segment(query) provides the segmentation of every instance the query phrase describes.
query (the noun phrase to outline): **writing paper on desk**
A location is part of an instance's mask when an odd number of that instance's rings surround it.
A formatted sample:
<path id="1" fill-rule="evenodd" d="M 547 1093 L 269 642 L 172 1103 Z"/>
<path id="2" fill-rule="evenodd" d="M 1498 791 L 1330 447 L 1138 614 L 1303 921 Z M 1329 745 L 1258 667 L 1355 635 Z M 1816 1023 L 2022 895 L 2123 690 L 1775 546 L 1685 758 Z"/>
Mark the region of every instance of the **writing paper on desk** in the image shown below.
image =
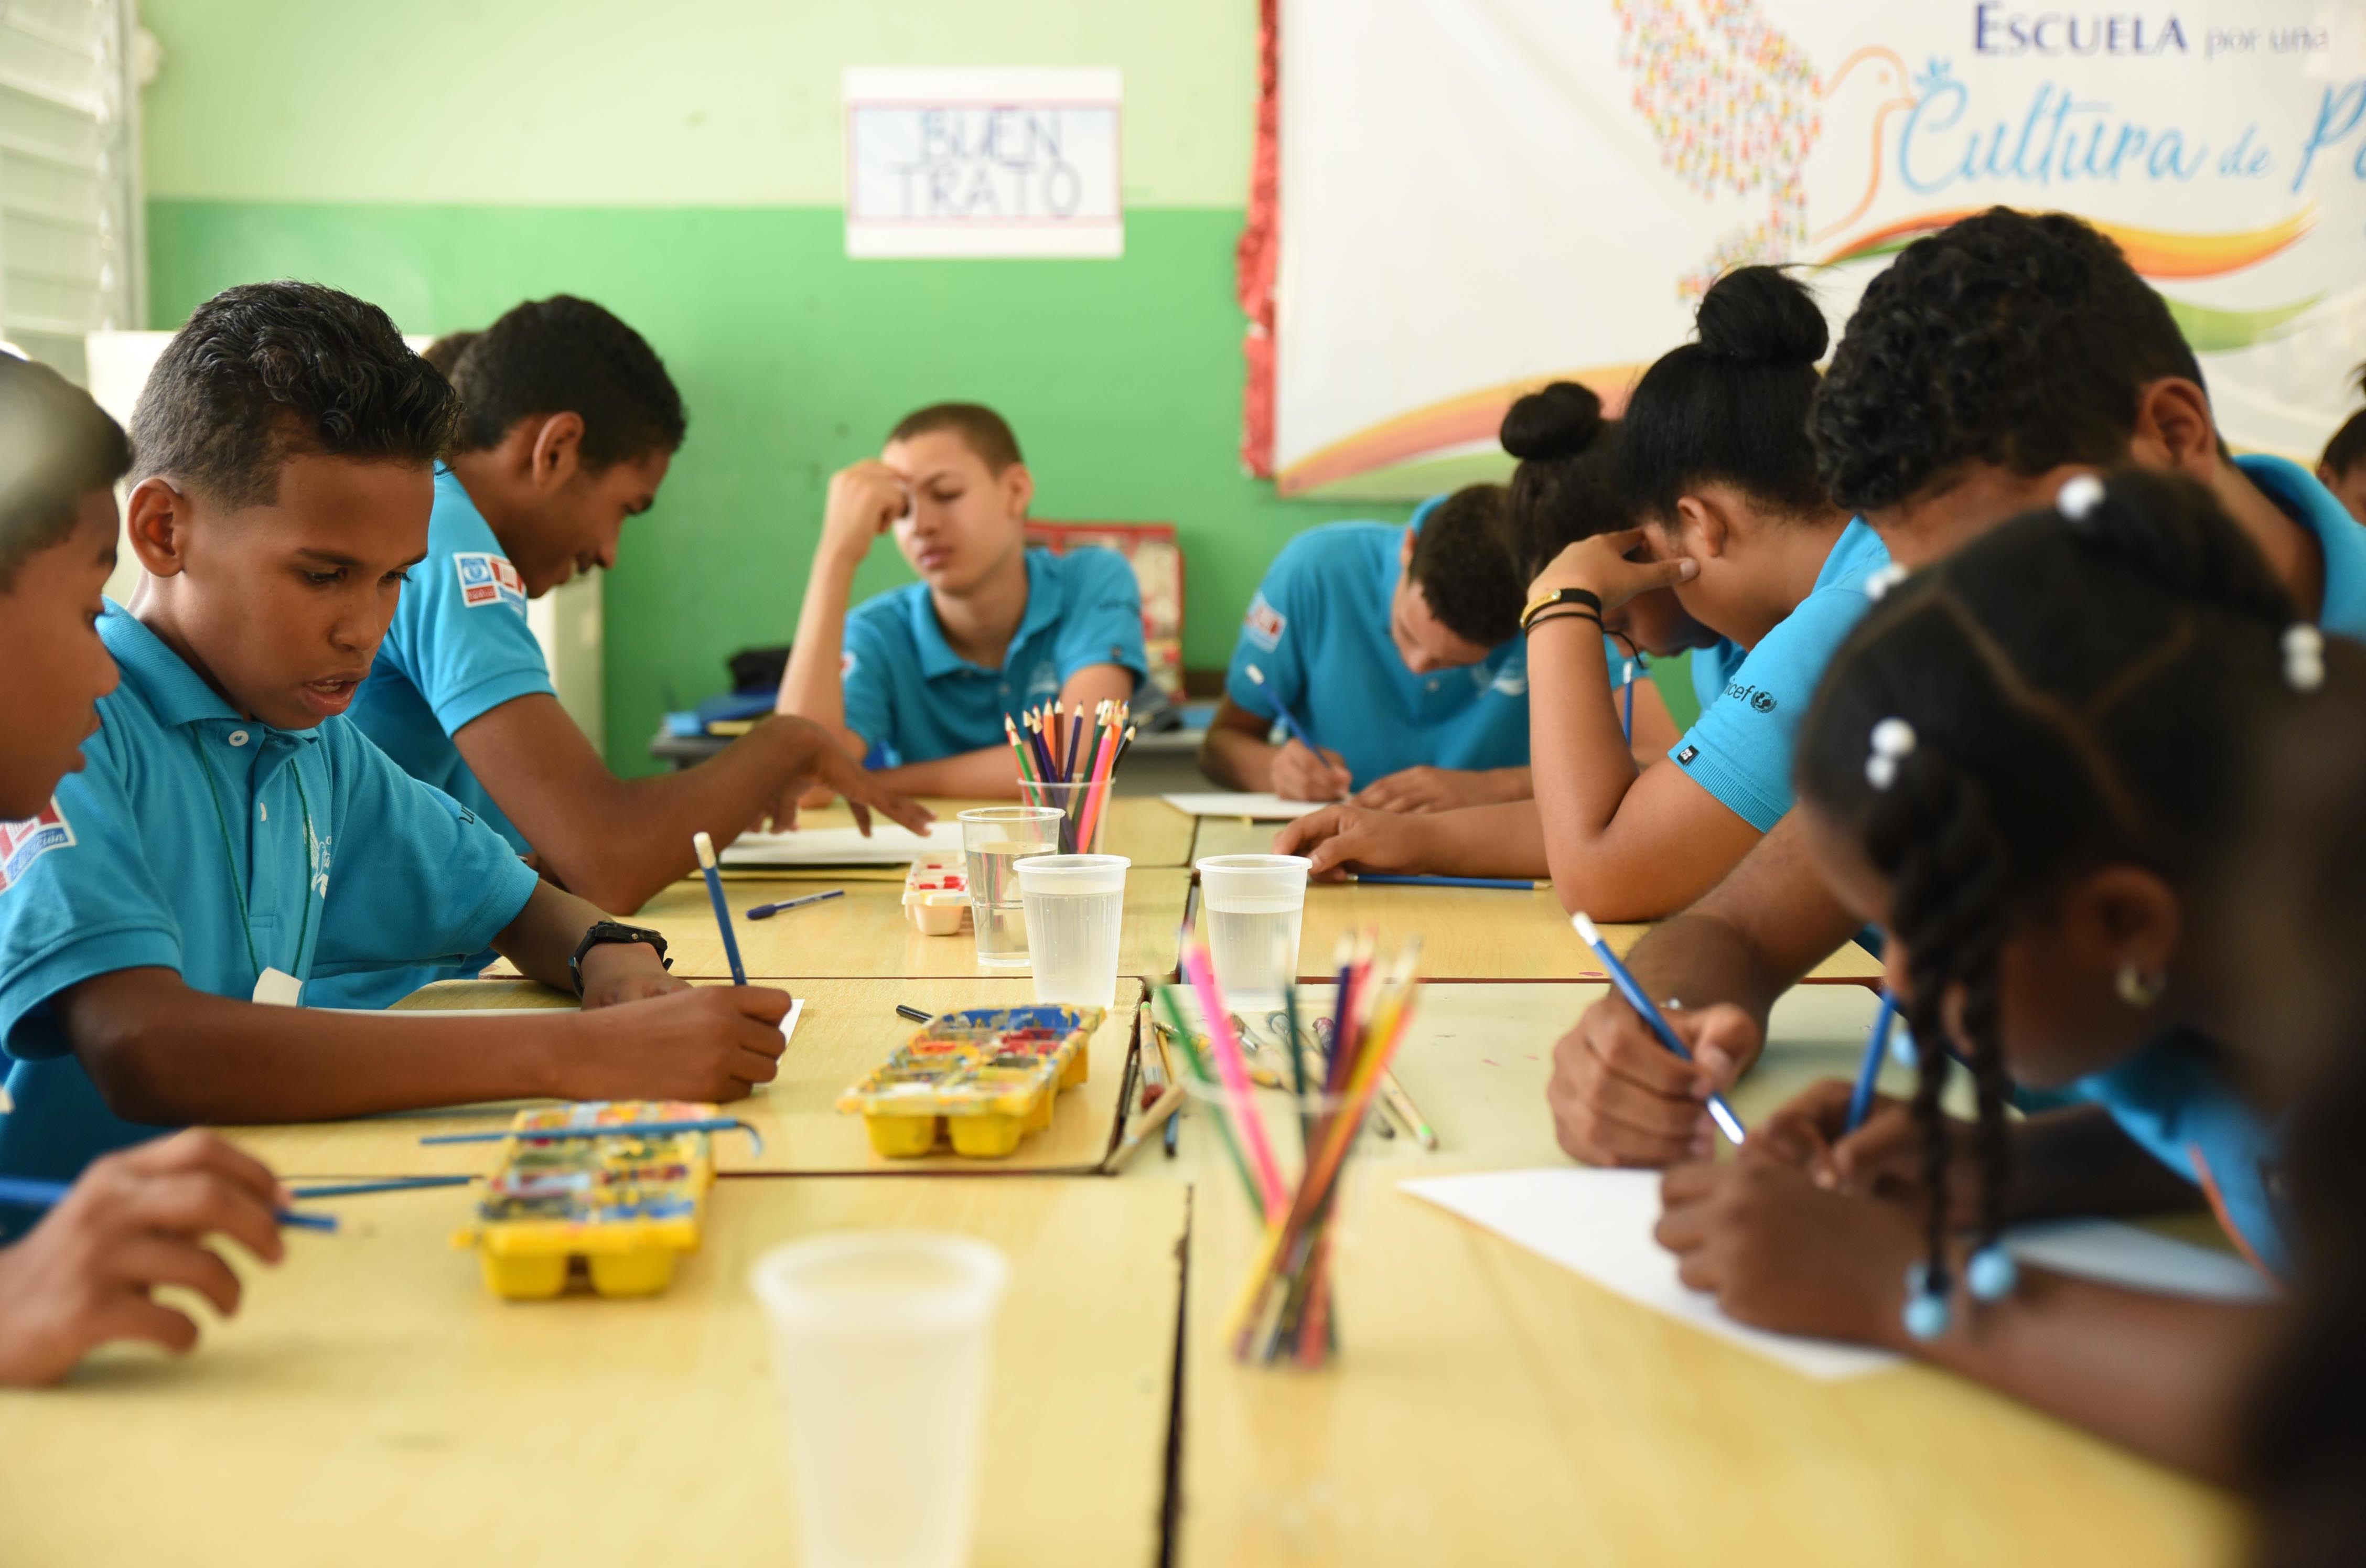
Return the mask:
<path id="1" fill-rule="evenodd" d="M 1428 1201 L 1629 1299 L 1772 1359 L 1808 1377 L 1828 1381 L 1861 1375 L 1896 1363 L 1898 1358 L 1888 1352 L 1761 1331 L 1725 1317 L 1709 1293 L 1690 1290 L 1679 1280 L 1676 1259 L 1651 1236 L 1661 1213 L 1659 1172 L 1563 1168 L 1422 1179 L 1400 1183 L 1400 1190 Z"/>
<path id="2" fill-rule="evenodd" d="M 783 833 L 749 832 L 719 852 L 721 865 L 731 868 L 790 867 L 903 864 L 928 854 L 962 855 L 963 847 L 958 822 L 931 821 L 926 833 L 917 834 L 896 824 L 879 820 L 868 839 L 853 827 L 813 829 Z"/>
<path id="3" fill-rule="evenodd" d="M 1269 793 L 1209 792 L 1168 794 L 1161 797 L 1173 807 L 1193 817 L 1244 818 L 1255 820 L 1290 821 L 1321 809 L 1325 803 L 1287 800 Z"/>

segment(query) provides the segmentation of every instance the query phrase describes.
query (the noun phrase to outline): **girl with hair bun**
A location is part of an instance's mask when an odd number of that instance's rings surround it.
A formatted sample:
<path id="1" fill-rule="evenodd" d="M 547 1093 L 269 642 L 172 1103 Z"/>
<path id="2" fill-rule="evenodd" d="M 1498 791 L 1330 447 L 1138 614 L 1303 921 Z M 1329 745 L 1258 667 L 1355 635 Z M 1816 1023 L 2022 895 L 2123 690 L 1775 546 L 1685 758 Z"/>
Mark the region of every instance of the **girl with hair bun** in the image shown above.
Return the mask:
<path id="1" fill-rule="evenodd" d="M 1827 333 L 1821 313 L 1804 288 L 1774 267 L 1744 267 L 1720 279 L 1700 304 L 1698 341 L 1674 348 L 1646 371 L 1590 472 L 1566 473 L 1564 429 L 1579 424 L 1583 389 L 1549 389 L 1516 404 L 1503 426 L 1506 446 L 1525 458 L 1512 494 L 1543 565 L 1525 612 L 1534 804 L 1412 819 L 1335 807 L 1292 823 L 1277 846 L 1313 857 L 1317 873 L 1406 870 L 1512 877 L 1547 872 L 1564 908 L 1613 920 L 1652 919 L 1682 908 L 1717 882 L 1790 807 L 1790 745 L 1818 674 L 1864 608 L 1865 582 L 1888 563 L 1873 531 L 1830 503 L 1818 481 L 1806 424 Z M 1627 745 L 1613 690 L 1624 655 L 1604 648 L 1606 630 L 1660 649 L 1698 644 L 1693 669 L 1705 710 L 1694 728 L 1649 766 Z"/>
<path id="2" fill-rule="evenodd" d="M 2281 1094 L 2271 1065 L 2293 1039 L 2245 1028 L 2241 964 L 2225 957 L 2244 906 L 2230 897 L 2264 724 L 2289 715 L 2338 723 L 2366 692 L 2366 653 L 2304 623 L 2265 560 L 2206 491 L 2191 481 L 2133 471 L 2066 482 L 2055 508 L 2018 517 L 1887 593 L 1838 653 L 1799 737 L 1797 784 L 1815 869 L 1857 918 L 1878 926 L 1921 1072 L 1911 1101 L 1886 1100 L 1853 1132 L 1848 1082 L 1820 1083 L 1754 1129 L 1738 1159 L 1670 1171 L 1658 1237 L 1731 1315 L 1766 1328 L 1887 1345 L 1970 1377 L 2165 1462 L 2223 1478 L 2236 1470 L 2242 1397 L 2270 1317 L 2268 1306 L 2155 1294 L 2017 1264 L 1999 1241 L 2007 1224 L 2055 1216 L 2213 1207 L 2234 1245 L 2272 1276 L 2288 1269 Z M 1941 1089 L 1958 1060 L 1977 1090 L 1975 1121 L 1943 1114 Z"/>

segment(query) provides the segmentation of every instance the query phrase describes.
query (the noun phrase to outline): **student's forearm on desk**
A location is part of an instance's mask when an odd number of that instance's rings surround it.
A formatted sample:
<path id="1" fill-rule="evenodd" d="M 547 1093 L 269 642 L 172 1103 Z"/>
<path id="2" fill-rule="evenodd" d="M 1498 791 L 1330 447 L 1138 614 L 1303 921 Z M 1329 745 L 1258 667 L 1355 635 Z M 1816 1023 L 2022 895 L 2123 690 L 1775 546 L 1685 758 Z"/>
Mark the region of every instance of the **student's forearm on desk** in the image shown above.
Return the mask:
<path id="1" fill-rule="evenodd" d="M 905 795 L 963 798 L 1016 798 L 1019 795 L 1017 760 L 1008 743 L 941 758 L 878 771 L 872 776 L 883 785 Z"/>
<path id="2" fill-rule="evenodd" d="M 1405 862 L 1425 874 L 1539 880 L 1548 876 L 1543 829 L 1535 800 L 1515 801 L 1402 818 L 1398 825 L 1415 847 Z"/>
<path id="3" fill-rule="evenodd" d="M 682 771 L 630 780 L 616 777 L 554 698 L 540 694 L 504 704 L 459 729 L 455 741 L 479 782 L 535 850 L 542 865 L 563 885 L 603 910 L 629 915 L 693 867 L 693 835 L 703 830 L 725 845 L 772 812 L 783 790 L 811 767 L 816 745 L 828 744 L 828 736 L 790 717 L 769 717 L 704 763 Z"/>
<path id="4" fill-rule="evenodd" d="M 592 925 L 610 917 L 599 908 L 579 896 L 539 883 L 523 909 L 494 939 L 491 946 L 526 976 L 555 988 L 572 991 L 574 983 L 569 965 L 576 949 Z"/>

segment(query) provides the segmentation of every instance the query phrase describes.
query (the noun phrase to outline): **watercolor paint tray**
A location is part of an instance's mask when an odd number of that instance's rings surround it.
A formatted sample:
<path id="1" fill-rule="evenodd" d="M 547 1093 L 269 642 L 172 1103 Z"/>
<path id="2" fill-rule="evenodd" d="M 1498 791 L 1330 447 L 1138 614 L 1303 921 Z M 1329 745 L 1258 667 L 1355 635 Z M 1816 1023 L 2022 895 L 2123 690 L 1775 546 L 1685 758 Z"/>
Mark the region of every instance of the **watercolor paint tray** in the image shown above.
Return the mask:
<path id="1" fill-rule="evenodd" d="M 889 1158 L 924 1157 L 948 1141 L 956 1156 L 999 1158 L 1013 1153 L 1026 1134 L 1049 1127 L 1059 1091 L 1087 1082 L 1089 1067 L 1088 1038 L 1106 1018 L 1104 1010 L 1038 1005 L 1007 1010 L 977 1009 L 944 1014 L 922 1027 L 884 1063 L 841 1094 L 837 1103 L 840 1112 L 863 1115 L 873 1152 Z"/>

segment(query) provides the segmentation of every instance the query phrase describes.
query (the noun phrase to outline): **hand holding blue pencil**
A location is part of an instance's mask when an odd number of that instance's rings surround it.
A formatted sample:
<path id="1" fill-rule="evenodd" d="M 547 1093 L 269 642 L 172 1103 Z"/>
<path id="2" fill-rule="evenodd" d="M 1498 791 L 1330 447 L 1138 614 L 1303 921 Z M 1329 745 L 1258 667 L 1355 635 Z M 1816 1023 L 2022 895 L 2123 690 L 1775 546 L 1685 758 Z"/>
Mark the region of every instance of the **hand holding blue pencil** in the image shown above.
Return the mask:
<path id="1" fill-rule="evenodd" d="M 694 834 L 694 848 L 718 924 L 727 963 L 735 985 L 746 987 L 747 976 L 736 939 L 736 934 L 719 874 L 718 861 L 710 837 L 704 830 Z"/>
<path id="2" fill-rule="evenodd" d="M 1573 927 L 1601 962 L 1613 985 L 1669 1051 L 1688 1063 L 1694 1056 L 1634 976 L 1611 950 L 1590 917 L 1581 910 L 1571 918 Z M 1712 1092 L 1706 1102 L 1709 1115 L 1731 1143 L 1740 1146 L 1746 1136 L 1743 1123 L 1721 1094 Z"/>

